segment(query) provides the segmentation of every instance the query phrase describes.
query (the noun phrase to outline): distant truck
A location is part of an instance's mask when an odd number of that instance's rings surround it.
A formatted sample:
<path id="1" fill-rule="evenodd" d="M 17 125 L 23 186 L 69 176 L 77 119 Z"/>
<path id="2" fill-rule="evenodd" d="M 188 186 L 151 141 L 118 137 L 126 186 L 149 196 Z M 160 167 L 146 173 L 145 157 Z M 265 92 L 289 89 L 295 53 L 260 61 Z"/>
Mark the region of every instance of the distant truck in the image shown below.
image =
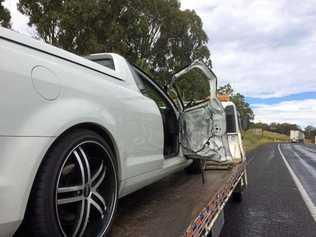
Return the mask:
<path id="1" fill-rule="evenodd" d="M 305 136 L 303 132 L 299 130 L 291 130 L 290 133 L 290 141 L 293 143 L 304 143 Z"/>

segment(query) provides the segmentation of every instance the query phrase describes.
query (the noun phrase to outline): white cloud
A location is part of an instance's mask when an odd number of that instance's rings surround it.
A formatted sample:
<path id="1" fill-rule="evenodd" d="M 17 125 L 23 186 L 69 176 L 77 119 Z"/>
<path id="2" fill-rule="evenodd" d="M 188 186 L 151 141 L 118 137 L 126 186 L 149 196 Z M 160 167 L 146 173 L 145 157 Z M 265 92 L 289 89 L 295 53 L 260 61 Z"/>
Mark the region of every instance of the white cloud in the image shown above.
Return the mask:
<path id="1" fill-rule="evenodd" d="M 17 8 L 17 4 L 18 0 L 5 0 L 3 3 L 4 7 L 5 7 L 10 10 L 11 17 L 12 29 L 16 31 L 27 35 L 32 36 L 36 35 L 36 30 L 33 28 L 27 25 L 28 21 L 28 17 L 19 12 Z"/>
<path id="2" fill-rule="evenodd" d="M 289 0 L 228 0 L 224 1 L 182 0 L 182 8 L 195 9 L 202 19 L 204 24 L 204 28 L 210 39 L 209 46 L 213 57 L 214 67 L 221 84 L 230 82 L 236 90 L 247 96 L 264 98 L 285 96 L 291 94 L 312 91 L 316 91 L 316 64 L 316 30 L 315 26 L 316 18 L 316 0 L 293 1 Z"/>
<path id="3" fill-rule="evenodd" d="M 316 99 L 309 99 L 307 100 L 303 100 L 295 101 L 297 100 L 282 102 L 277 104 L 269 105 L 254 105 L 253 107 L 255 114 L 255 122 L 263 122 L 267 123 L 276 122 L 285 122 L 298 124 L 303 127 L 310 125 L 316 126 Z"/>

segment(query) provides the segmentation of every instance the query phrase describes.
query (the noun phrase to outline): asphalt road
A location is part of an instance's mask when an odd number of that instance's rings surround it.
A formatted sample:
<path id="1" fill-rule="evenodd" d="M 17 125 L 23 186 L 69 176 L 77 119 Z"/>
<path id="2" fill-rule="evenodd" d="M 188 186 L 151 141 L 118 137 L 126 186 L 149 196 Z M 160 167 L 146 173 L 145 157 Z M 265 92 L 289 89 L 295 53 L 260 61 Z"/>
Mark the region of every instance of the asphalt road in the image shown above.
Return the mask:
<path id="1" fill-rule="evenodd" d="M 316 223 L 311 214 L 316 211 L 316 146 L 311 145 L 293 144 L 273 144 L 266 145 L 247 155 L 249 162 L 247 169 L 248 175 L 248 188 L 243 194 L 243 201 L 240 203 L 229 202 L 225 209 L 225 224 L 220 237 L 312 237 L 316 237 Z M 182 193 L 190 187 L 198 187 L 197 183 L 202 186 L 200 176 L 190 177 L 183 172 L 183 174 L 175 174 L 157 183 L 128 196 L 124 198 L 123 202 L 121 206 L 128 214 L 125 218 L 139 218 L 144 222 L 155 221 L 158 223 L 162 221 L 151 213 L 156 213 L 157 210 L 168 213 L 165 215 L 170 218 L 170 210 L 169 203 L 176 203 L 180 206 L 186 206 L 179 202 Z M 188 214 L 182 214 L 178 212 L 176 216 L 171 216 L 171 221 L 167 218 L 163 221 L 170 223 L 163 226 L 174 226 L 176 222 L 172 218 L 186 217 Z M 164 209 L 157 204 L 157 198 L 164 200 L 162 203 L 166 205 Z M 159 224 L 158 227 L 148 226 L 152 229 L 158 228 L 157 233 L 161 234 L 163 231 L 159 229 Z M 129 226 L 128 228 L 140 228 L 144 226 Z M 191 196 L 196 194 L 200 191 L 194 191 Z M 138 235 L 141 236 L 155 236 L 153 235 Z M 21 233 L 23 237 L 28 235 Z M 185 209 L 177 208 L 183 211 L 187 209 Z M 172 209 L 172 213 L 177 213 Z M 177 187 L 175 191 L 173 187 Z"/>
<path id="2" fill-rule="evenodd" d="M 316 223 L 311 213 L 315 213 L 316 193 L 316 146 L 312 145 L 294 144 L 272 144 L 264 146 L 252 153 L 248 154 L 249 161 L 248 170 L 248 187 L 243 196 L 243 201 L 240 203 L 229 202 L 225 209 L 225 224 L 220 237 L 254 237 L 258 236 L 277 237 L 283 237 L 287 236 L 296 237 L 316 237 Z"/>

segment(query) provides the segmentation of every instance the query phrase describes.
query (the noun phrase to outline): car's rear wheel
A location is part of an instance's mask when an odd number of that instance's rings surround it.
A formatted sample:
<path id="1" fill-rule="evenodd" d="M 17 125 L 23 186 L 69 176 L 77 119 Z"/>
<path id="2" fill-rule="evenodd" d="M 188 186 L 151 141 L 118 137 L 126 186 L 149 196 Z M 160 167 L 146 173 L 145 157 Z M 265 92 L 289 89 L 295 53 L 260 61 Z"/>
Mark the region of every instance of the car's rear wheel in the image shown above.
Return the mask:
<path id="1" fill-rule="evenodd" d="M 111 224 L 116 207 L 117 201 L 118 186 L 116 166 L 112 153 L 105 141 L 97 134 L 88 130 L 77 130 L 60 138 L 48 153 L 37 175 L 32 192 L 27 216 L 30 223 L 29 227 L 33 236 L 52 236 L 56 237 L 67 236 L 87 236 L 91 237 L 98 236 L 103 236 L 108 231 Z"/>

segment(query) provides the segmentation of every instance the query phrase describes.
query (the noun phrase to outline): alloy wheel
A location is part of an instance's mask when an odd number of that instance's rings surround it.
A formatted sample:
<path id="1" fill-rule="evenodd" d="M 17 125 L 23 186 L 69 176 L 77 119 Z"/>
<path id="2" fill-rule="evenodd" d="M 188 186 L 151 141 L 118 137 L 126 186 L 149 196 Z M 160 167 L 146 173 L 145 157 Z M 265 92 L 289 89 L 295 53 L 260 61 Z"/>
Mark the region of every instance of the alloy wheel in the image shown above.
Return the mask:
<path id="1" fill-rule="evenodd" d="M 96 236 L 102 236 L 106 231 L 112 219 L 117 199 L 117 184 L 115 168 L 109 153 L 103 145 L 94 141 L 86 141 L 79 144 L 70 151 L 60 169 L 56 187 L 56 196 L 55 201 L 56 215 L 60 229 L 63 235 L 67 237 Z"/>

